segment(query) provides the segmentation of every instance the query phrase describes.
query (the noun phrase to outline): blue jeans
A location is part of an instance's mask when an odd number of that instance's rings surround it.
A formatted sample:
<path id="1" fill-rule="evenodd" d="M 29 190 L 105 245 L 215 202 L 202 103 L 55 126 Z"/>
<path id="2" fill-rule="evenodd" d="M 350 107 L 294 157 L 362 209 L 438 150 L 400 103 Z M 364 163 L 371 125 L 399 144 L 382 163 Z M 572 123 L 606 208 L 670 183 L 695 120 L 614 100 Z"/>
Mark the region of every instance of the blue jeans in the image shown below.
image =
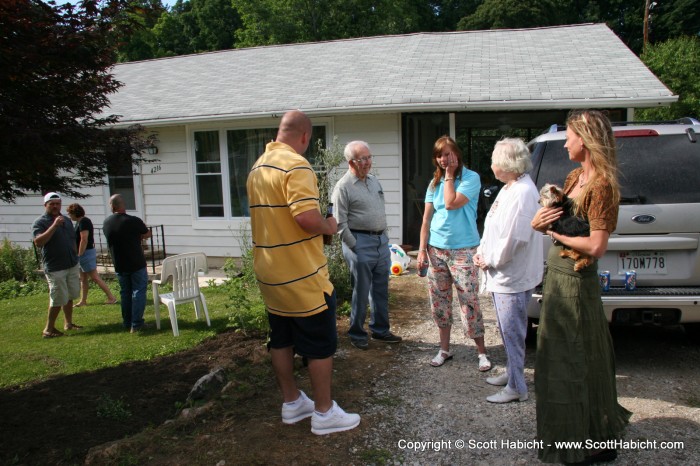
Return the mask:
<path id="1" fill-rule="evenodd" d="M 124 327 L 128 329 L 132 328 L 137 329 L 143 326 L 144 322 L 143 318 L 146 302 L 148 275 L 145 267 L 135 272 L 127 273 L 117 273 L 117 275 L 120 286 L 121 307 Z"/>
<path id="2" fill-rule="evenodd" d="M 380 236 L 361 233 L 353 233 L 356 238 L 356 244 L 353 251 L 343 243 L 343 254 L 350 270 L 353 289 L 349 335 L 352 340 L 367 341 L 368 335 L 364 328 L 367 307 L 369 303 L 371 313 L 369 327 L 373 334 L 383 336 L 389 333 L 390 329 L 388 310 L 388 285 L 390 270 L 390 253 L 386 232 Z"/>

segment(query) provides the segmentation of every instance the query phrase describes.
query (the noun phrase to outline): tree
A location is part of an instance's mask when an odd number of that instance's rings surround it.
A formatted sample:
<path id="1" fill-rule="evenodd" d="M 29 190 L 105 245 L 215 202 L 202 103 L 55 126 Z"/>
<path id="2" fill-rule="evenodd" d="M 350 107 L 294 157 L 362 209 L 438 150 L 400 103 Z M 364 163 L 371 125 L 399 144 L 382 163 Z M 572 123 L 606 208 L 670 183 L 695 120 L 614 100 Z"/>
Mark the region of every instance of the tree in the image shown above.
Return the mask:
<path id="1" fill-rule="evenodd" d="M 649 45 L 640 58 L 659 79 L 675 94 L 679 96 L 679 100 L 669 107 L 659 107 L 637 110 L 637 119 L 648 120 L 671 120 L 683 117 L 691 117 L 700 118 L 700 68 L 700 39 L 696 36 L 687 36 L 668 40 L 659 44 Z"/>
<path id="2" fill-rule="evenodd" d="M 154 48 L 154 56 L 161 57 L 228 49 L 233 48 L 236 42 L 235 37 L 236 30 L 241 27 L 241 21 L 238 13 L 233 7 L 230 0 L 178 0 L 170 11 L 162 15 L 153 29 L 156 44 Z"/>
<path id="3" fill-rule="evenodd" d="M 649 36 L 652 43 L 662 42 L 672 38 L 684 36 L 700 35 L 700 8 L 698 8 L 697 0 L 665 0 L 655 2 L 656 4 L 650 12 L 650 32 Z"/>
<path id="4" fill-rule="evenodd" d="M 464 30 L 476 30 L 533 27 L 558 25 L 565 23 L 559 3 L 555 0 L 541 0 L 530 2 L 525 2 L 518 0 L 485 0 L 472 15 L 466 17 L 459 21 L 458 28 Z"/>
<path id="5" fill-rule="evenodd" d="M 393 34 L 399 34 L 431 30 L 431 26 L 434 22 L 435 6 L 422 0 L 232 0 L 234 6 L 240 14 L 243 25 L 237 33 L 238 47 L 319 41 Z"/>
<path id="6" fill-rule="evenodd" d="M 121 86 L 109 72 L 115 60 L 115 38 L 112 33 L 115 18 L 124 11 L 125 2 L 113 0 L 102 6 L 95 0 L 84 0 L 79 6 L 46 4 L 38 0 L 3 0 L 0 4 L 0 155 L 3 162 L 0 168 L 0 200 L 10 202 L 30 192 L 58 191 L 76 198 L 86 197 L 79 188 L 103 185 L 109 161 L 121 157 L 137 163 L 141 153 L 153 141 L 143 135 L 141 127 L 115 128 L 118 118 L 113 115 L 103 116 L 102 111 L 109 104 L 108 97 Z"/>
<path id="7" fill-rule="evenodd" d="M 119 36 L 118 57 L 118 62 L 134 61 L 155 58 L 156 38 L 153 29 L 161 16 L 167 11 L 160 0 L 129 0 L 129 9 L 123 12 L 122 16 L 117 22 L 116 32 Z"/>

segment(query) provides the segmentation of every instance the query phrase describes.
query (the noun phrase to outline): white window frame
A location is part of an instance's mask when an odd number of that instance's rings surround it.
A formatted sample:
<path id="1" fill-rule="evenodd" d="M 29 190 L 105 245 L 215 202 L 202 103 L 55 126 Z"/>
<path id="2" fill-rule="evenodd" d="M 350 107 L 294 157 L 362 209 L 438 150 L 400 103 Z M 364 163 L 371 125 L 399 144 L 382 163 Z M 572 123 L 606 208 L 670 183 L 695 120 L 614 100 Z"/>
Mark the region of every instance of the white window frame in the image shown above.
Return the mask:
<path id="1" fill-rule="evenodd" d="M 193 222 L 193 229 L 230 229 L 235 236 L 239 229 L 249 224 L 249 217 L 234 217 L 230 215 L 231 209 L 228 150 L 227 143 L 227 131 L 232 130 L 261 129 L 277 129 L 279 125 L 279 118 L 273 119 L 249 120 L 238 122 L 232 122 L 217 124 L 188 125 L 186 135 L 187 153 L 192 200 L 191 211 Z M 199 217 L 199 203 L 197 185 L 196 163 L 194 145 L 195 138 L 194 133 L 204 131 L 219 131 L 219 144 L 222 180 L 222 191 L 224 195 L 224 217 Z M 330 116 L 322 118 L 312 118 L 312 126 L 325 126 L 326 136 L 326 146 L 327 148 L 333 139 L 333 120 Z"/>

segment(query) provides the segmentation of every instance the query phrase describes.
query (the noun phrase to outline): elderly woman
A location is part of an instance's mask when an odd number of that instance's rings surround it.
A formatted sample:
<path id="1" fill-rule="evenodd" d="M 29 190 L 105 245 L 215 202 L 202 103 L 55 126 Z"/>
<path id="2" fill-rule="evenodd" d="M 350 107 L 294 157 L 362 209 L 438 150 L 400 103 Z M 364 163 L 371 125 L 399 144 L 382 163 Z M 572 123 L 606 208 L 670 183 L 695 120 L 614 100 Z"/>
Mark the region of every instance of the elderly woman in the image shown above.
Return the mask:
<path id="1" fill-rule="evenodd" d="M 444 135 L 435 142 L 432 157 L 436 169 L 425 198 L 425 209 L 420 236 L 420 246 L 417 259 L 420 264 L 429 263 L 429 293 L 433 318 L 439 330 L 440 350 L 430 363 L 434 367 L 439 367 L 454 356 L 449 350 L 451 329 L 453 321 L 452 310 L 453 284 L 456 289 L 465 333 L 474 340 L 478 351 L 479 371 L 491 370 L 491 363 L 487 357 L 484 341 L 484 326 L 478 298 L 478 269 L 472 259 L 480 242 L 476 222 L 476 211 L 480 189 L 479 175 L 463 166 L 461 152 L 453 139 Z"/>
<path id="2" fill-rule="evenodd" d="M 496 178 L 504 184 L 487 215 L 482 239 L 474 260 L 476 264 L 485 271 L 485 287 L 492 297 L 507 358 L 506 372 L 501 375 L 487 378 L 486 383 L 505 387 L 497 393 L 486 398 L 488 402 L 503 403 L 514 401 L 524 401 L 528 399 L 528 391 L 524 376 L 525 344 L 527 329 L 527 307 L 534 288 L 541 281 L 543 273 L 543 249 L 541 236 L 531 228 L 530 224 L 539 207 L 538 202 L 539 194 L 528 173 L 532 167 L 529 150 L 521 139 L 507 138 L 496 143 L 492 156 L 491 168 Z"/>
<path id="3" fill-rule="evenodd" d="M 94 228 L 90 219 L 86 217 L 84 208 L 79 203 L 75 203 L 68 206 L 67 211 L 72 221 L 75 222 L 76 241 L 78 248 L 78 255 L 80 267 L 81 295 L 81 300 L 74 305 L 78 307 L 87 305 L 87 298 L 89 287 L 88 279 L 92 279 L 100 288 L 105 294 L 107 298 L 106 304 L 114 304 L 118 301 L 107 285 L 100 277 L 97 271 L 96 256 L 96 250 L 94 244 Z"/>

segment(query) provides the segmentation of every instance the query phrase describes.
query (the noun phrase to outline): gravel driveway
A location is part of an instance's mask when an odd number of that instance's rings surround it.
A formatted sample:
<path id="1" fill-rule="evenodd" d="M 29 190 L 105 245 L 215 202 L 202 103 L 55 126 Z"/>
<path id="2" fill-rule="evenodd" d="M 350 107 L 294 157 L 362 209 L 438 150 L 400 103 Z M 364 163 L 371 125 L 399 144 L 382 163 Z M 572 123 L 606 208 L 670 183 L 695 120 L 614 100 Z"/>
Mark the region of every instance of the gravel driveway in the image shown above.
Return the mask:
<path id="1" fill-rule="evenodd" d="M 363 412 L 377 420 L 361 441 L 352 446 L 355 451 L 365 451 L 368 461 L 409 464 L 538 464 L 535 442 L 534 347 L 528 347 L 526 359 L 526 377 L 530 391 L 530 400 L 499 405 L 489 403 L 484 399 L 498 390 L 484 382 L 486 377 L 504 370 L 505 356 L 496 324 L 495 314 L 489 297 L 483 296 L 481 301 L 486 325 L 486 342 L 494 368 L 489 374 L 478 372 L 476 349 L 472 340 L 465 338 L 458 323 L 453 329 L 452 347 L 456 357 L 438 369 L 427 364 L 438 349 L 438 331 L 430 319 L 427 300 L 427 282 L 411 272 L 391 279 L 392 304 L 392 330 L 404 337 L 393 366 L 378 377 Z M 634 413 L 615 464 L 626 465 L 648 464 L 671 465 L 700 463 L 700 346 L 690 343 L 681 329 L 629 328 L 613 330 L 617 367 L 617 383 L 620 403 Z"/>

